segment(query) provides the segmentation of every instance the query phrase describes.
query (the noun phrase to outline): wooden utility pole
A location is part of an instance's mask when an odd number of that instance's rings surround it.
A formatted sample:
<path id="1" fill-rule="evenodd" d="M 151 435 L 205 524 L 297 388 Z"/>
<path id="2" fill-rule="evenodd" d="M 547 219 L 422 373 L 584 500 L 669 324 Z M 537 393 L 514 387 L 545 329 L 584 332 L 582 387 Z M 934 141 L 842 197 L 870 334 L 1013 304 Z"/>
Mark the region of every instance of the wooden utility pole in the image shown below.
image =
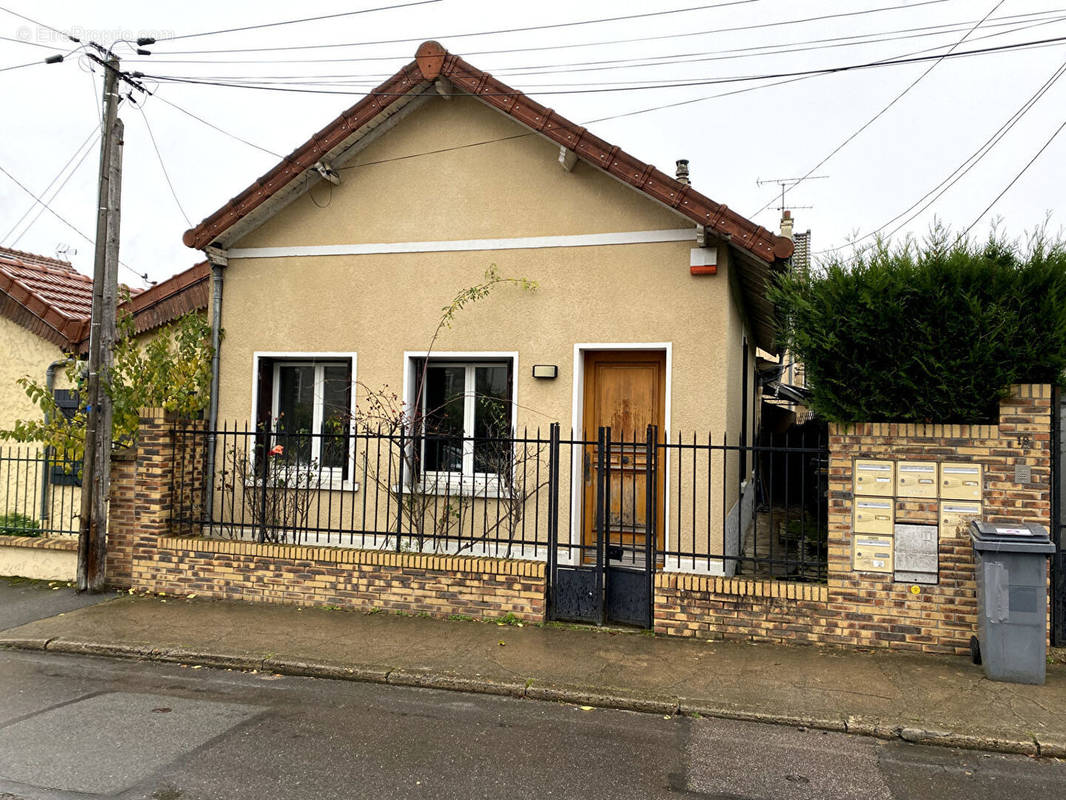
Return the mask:
<path id="1" fill-rule="evenodd" d="M 104 67 L 103 114 L 94 269 L 87 384 L 87 425 L 85 434 L 77 577 L 77 590 L 95 592 L 104 589 L 106 579 L 106 545 L 112 423 L 111 402 L 107 390 L 116 326 L 117 277 L 119 242 L 123 124 L 118 118 L 119 59 L 110 54 Z"/>

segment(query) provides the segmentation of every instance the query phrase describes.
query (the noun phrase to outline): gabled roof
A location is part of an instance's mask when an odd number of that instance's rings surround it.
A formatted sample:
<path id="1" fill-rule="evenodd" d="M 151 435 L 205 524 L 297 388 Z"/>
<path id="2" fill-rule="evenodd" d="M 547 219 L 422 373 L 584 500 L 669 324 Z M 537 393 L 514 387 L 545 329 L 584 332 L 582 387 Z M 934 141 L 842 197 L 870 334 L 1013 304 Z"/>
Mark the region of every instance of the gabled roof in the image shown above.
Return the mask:
<path id="1" fill-rule="evenodd" d="M 61 348 L 68 349 L 87 334 L 91 307 L 92 279 L 77 272 L 69 262 L 0 247 L 0 313 Z"/>
<path id="2" fill-rule="evenodd" d="M 182 236 L 186 246 L 196 249 L 214 246 L 228 248 L 314 184 L 303 177 L 318 173 L 315 165 L 336 167 L 351 158 L 420 103 L 439 94 L 467 93 L 572 153 L 592 167 L 597 168 L 683 216 L 712 236 L 723 240 L 742 268 L 737 271 L 750 323 L 760 348 L 774 350 L 775 310 L 765 295 L 769 278 L 793 252 L 793 242 L 750 221 L 649 164 L 643 162 L 477 68 L 430 40 L 419 46 L 414 60 L 348 109 L 247 188 Z"/>
<path id="3" fill-rule="evenodd" d="M 470 94 L 536 132 L 570 150 L 586 161 L 729 241 L 731 246 L 749 253 L 766 263 L 789 257 L 793 243 L 744 218 L 685 184 L 645 163 L 466 62 L 430 40 L 419 47 L 415 59 L 334 120 L 233 199 L 184 234 L 183 241 L 190 248 L 201 249 L 222 239 L 225 246 L 235 238 L 230 230 L 301 177 L 316 164 L 376 127 L 417 97 L 436 93 L 433 82 L 445 77 L 455 88 Z"/>
<path id="4" fill-rule="evenodd" d="M 8 318 L 67 352 L 85 351 L 88 344 L 92 299 L 92 279 L 76 271 L 69 262 L 0 247 L 0 315 Z M 209 302 L 210 265 L 202 262 L 146 290 L 133 290 L 131 298 L 119 307 L 133 312 L 135 329 L 139 334 L 163 325 L 190 311 L 206 309 Z"/>

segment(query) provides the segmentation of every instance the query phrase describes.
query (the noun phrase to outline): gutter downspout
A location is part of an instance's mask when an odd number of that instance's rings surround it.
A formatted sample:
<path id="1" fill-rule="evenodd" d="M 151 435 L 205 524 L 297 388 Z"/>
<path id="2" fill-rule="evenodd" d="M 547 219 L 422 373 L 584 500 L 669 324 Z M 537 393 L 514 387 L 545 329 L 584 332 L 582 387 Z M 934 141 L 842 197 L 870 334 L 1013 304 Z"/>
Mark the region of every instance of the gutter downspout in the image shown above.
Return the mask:
<path id="1" fill-rule="evenodd" d="M 44 451 L 44 460 L 40 483 L 40 517 L 42 524 L 49 519 L 49 464 L 51 460 L 52 448 L 46 445 Z M 73 357 L 68 356 L 63 359 L 54 361 L 46 368 L 46 388 L 50 397 L 54 397 L 54 389 L 56 372 L 59 368 L 68 365 Z M 44 416 L 46 424 L 52 421 L 47 411 Z"/>
<path id="2" fill-rule="evenodd" d="M 208 246 L 204 251 L 212 266 L 212 344 L 213 348 L 211 381 L 208 418 L 207 447 L 204 481 L 204 506 L 201 514 L 208 519 L 213 506 L 213 480 L 216 458 L 218 402 L 220 367 L 221 322 L 223 291 L 223 271 L 228 262 L 227 253 L 224 249 Z"/>

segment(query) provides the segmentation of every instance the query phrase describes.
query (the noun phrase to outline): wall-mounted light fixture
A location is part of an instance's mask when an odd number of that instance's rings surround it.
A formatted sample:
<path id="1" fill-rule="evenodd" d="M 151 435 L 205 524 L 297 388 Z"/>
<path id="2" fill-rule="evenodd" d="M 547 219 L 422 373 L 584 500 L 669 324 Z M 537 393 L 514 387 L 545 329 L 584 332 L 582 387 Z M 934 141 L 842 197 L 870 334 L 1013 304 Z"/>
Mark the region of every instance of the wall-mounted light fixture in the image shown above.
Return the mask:
<path id="1" fill-rule="evenodd" d="M 534 365 L 532 368 L 532 377 L 536 379 L 555 379 L 558 374 L 558 367 L 555 365 Z"/>

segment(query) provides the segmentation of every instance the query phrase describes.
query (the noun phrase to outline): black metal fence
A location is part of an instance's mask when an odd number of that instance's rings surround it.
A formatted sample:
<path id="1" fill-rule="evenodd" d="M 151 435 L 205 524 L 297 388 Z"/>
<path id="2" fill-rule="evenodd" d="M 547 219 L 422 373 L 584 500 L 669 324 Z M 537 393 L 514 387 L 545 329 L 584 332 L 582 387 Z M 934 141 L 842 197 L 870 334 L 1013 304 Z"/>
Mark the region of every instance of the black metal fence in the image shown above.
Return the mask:
<path id="1" fill-rule="evenodd" d="M 80 506 L 80 473 L 83 464 L 74 454 L 58 453 L 53 449 L 35 445 L 0 446 L 0 536 L 43 536 L 77 535 Z"/>
<path id="2" fill-rule="evenodd" d="M 403 430 L 359 429 L 337 434 L 285 434 L 226 427 L 215 432 L 177 428 L 174 521 L 175 533 L 271 542 L 543 559 L 575 564 L 593 561 L 600 547 L 607 562 L 651 565 L 685 571 L 809 581 L 826 580 L 827 454 L 825 436 L 804 440 L 777 435 L 746 446 L 720 438 L 679 433 L 660 435 L 658 431 L 610 432 L 607 446 L 601 434 L 564 437 L 558 425 L 505 437 L 412 436 Z M 214 451 L 214 475 L 204 480 L 208 449 Z M 741 476 L 742 452 L 752 474 Z"/>

